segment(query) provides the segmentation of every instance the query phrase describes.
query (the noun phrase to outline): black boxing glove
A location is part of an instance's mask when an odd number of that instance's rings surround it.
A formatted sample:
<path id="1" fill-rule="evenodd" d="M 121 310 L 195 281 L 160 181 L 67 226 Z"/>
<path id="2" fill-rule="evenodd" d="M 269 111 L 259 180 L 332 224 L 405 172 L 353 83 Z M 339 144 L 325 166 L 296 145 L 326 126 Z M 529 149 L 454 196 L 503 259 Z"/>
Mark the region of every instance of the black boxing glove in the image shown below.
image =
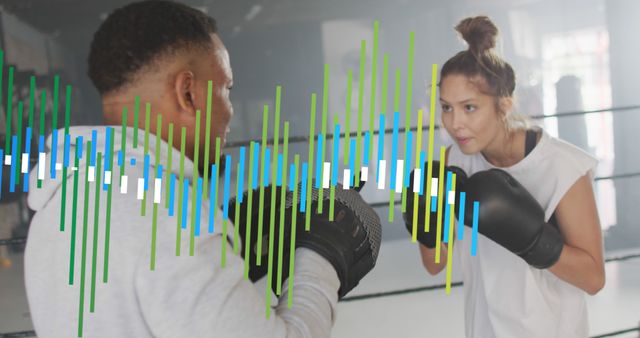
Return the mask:
<path id="1" fill-rule="evenodd" d="M 558 230 L 551 224 L 544 222 L 544 212 L 542 208 L 532 195 L 515 179 L 505 171 L 498 169 L 491 169 L 486 171 L 477 172 L 468 179 L 465 186 L 469 198 L 479 202 L 478 232 L 484 235 L 505 248 L 524 259 L 529 265 L 541 269 L 547 268 L 556 263 L 559 258 L 565 242 Z M 466 213 L 465 218 L 466 224 L 471 226 L 473 217 L 472 213 Z"/>

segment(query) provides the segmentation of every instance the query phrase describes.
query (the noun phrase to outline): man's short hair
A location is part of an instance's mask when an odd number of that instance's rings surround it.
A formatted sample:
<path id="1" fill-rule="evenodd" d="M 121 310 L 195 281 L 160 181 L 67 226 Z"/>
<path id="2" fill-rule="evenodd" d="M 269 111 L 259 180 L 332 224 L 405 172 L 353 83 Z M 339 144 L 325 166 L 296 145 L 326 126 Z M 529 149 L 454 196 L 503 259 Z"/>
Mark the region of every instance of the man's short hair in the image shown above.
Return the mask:
<path id="1" fill-rule="evenodd" d="M 137 72 L 156 61 L 160 57 L 192 48 L 212 47 L 211 34 L 216 33 L 217 29 L 215 20 L 202 12 L 188 6 L 170 1 L 160 1 L 154 0 L 134 3 L 115 10 L 107 18 L 98 29 L 94 35 L 91 45 L 88 61 L 88 75 L 101 95 L 107 94 L 120 88 L 132 81 Z"/>

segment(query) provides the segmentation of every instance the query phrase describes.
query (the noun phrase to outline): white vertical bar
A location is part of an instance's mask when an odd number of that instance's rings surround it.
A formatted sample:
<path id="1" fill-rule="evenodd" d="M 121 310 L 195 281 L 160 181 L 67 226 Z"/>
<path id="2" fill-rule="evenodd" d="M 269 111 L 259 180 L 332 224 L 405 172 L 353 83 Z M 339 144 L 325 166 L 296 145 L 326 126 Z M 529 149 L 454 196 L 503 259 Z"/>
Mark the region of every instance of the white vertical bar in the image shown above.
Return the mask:
<path id="1" fill-rule="evenodd" d="M 404 163 L 404 161 L 400 159 L 401 160 L 397 160 L 396 175 L 396 181 L 395 192 L 398 193 L 402 193 L 403 183 Z"/>
<path id="2" fill-rule="evenodd" d="M 349 167 L 344 169 L 343 182 L 343 188 L 344 190 L 348 190 L 350 187 L 351 175 Z"/>
<path id="3" fill-rule="evenodd" d="M 28 173 L 29 155 L 28 153 L 23 153 L 22 156 L 21 171 L 24 175 L 24 173 Z"/>
<path id="4" fill-rule="evenodd" d="M 385 189 L 386 171 L 386 160 L 380 160 L 379 164 L 378 183 L 378 189 L 383 190 L 381 189 Z"/>
<path id="5" fill-rule="evenodd" d="M 61 162 L 57 162 L 56 164 L 55 162 L 55 170 L 57 171 L 61 171 L 62 169 L 62 164 Z"/>
<path id="6" fill-rule="evenodd" d="M 7 154 L 6 154 L 4 158 L 4 164 L 7 165 L 11 165 L 12 156 Z"/>
<path id="7" fill-rule="evenodd" d="M 124 175 L 121 177 L 120 192 L 121 194 L 125 194 L 127 193 L 128 181 L 128 176 Z"/>
<path id="8" fill-rule="evenodd" d="M 111 184 L 111 176 L 112 172 L 110 171 L 105 171 L 105 182 L 107 185 Z"/>
<path id="9" fill-rule="evenodd" d="M 45 169 L 46 155 L 44 152 L 40 152 L 39 154 L 38 165 L 38 178 L 39 180 L 43 180 L 44 179 Z"/>
<path id="10" fill-rule="evenodd" d="M 430 192 L 432 197 L 434 197 L 438 195 L 438 178 L 432 178 L 431 188 L 431 192 Z"/>
<path id="11" fill-rule="evenodd" d="M 138 200 L 142 200 L 144 196 L 144 179 L 142 178 L 138 178 L 137 191 L 137 198 Z"/>
<path id="12" fill-rule="evenodd" d="M 451 190 L 449 191 L 448 192 L 447 198 L 448 202 L 446 202 L 450 205 L 453 205 L 455 202 L 455 195 L 454 191 Z"/>
<path id="13" fill-rule="evenodd" d="M 156 204 L 160 203 L 161 199 L 161 193 L 162 179 L 160 178 L 155 178 L 154 187 L 154 203 Z"/>
<path id="14" fill-rule="evenodd" d="M 95 167 L 93 166 L 89 166 L 88 175 L 89 176 L 88 178 L 89 182 L 94 182 L 95 180 Z"/>
<path id="15" fill-rule="evenodd" d="M 416 168 L 414 171 L 414 175 L 413 190 L 414 193 L 419 193 L 422 185 L 421 182 L 421 170 L 420 168 Z"/>
<path id="16" fill-rule="evenodd" d="M 363 166 L 362 168 L 361 166 L 361 181 L 367 181 L 368 179 L 368 168 L 367 166 Z"/>
<path id="17" fill-rule="evenodd" d="M 323 180 L 322 185 L 325 189 L 330 187 L 331 166 L 330 162 L 324 162 L 323 171 Z"/>

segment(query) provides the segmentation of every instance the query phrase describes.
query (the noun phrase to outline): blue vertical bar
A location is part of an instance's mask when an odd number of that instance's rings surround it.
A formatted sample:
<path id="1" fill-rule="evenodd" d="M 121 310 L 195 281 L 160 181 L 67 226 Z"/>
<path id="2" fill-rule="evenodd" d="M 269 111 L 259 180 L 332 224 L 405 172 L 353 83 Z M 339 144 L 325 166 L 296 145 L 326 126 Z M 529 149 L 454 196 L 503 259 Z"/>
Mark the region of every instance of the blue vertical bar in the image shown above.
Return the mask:
<path id="1" fill-rule="evenodd" d="M 78 136 L 77 138 L 76 136 L 76 157 L 78 158 L 82 158 L 82 136 Z M 80 170 L 80 168 L 78 168 L 75 170 Z"/>
<path id="2" fill-rule="evenodd" d="M 413 135 L 411 131 L 408 131 L 406 137 L 407 135 L 407 143 L 405 146 L 405 151 L 406 157 L 405 155 L 404 172 L 404 187 L 409 187 L 410 183 L 410 174 L 412 153 L 413 139 Z"/>
<path id="3" fill-rule="evenodd" d="M 322 168 L 323 170 L 324 154 L 323 150 L 324 140 L 324 135 L 319 133 L 318 138 L 318 147 L 316 157 L 317 155 L 316 162 L 316 167 L 315 188 L 319 189 L 321 186 Z"/>
<path id="4" fill-rule="evenodd" d="M 122 167 L 124 163 L 124 154 L 123 150 L 118 150 L 118 158 L 117 163 L 119 167 Z"/>
<path id="5" fill-rule="evenodd" d="M 432 200 L 430 204 L 431 204 L 431 212 L 436 212 L 437 210 L 438 197 L 436 196 L 432 196 L 431 198 Z M 430 192 L 429 193 L 430 195 Z"/>
<path id="6" fill-rule="evenodd" d="M 472 245 L 471 252 L 472 256 L 476 256 L 477 252 L 477 248 L 478 226 L 478 221 L 479 207 L 479 203 L 480 202 L 474 201 L 473 206 L 473 215 L 472 236 Z"/>
<path id="7" fill-rule="evenodd" d="M 239 157 L 240 155 L 239 164 L 239 175 L 238 182 L 236 182 L 237 186 L 237 190 L 238 202 L 241 203 L 243 202 L 244 178 L 245 155 L 245 147 L 241 147 Z"/>
<path id="8" fill-rule="evenodd" d="M 251 189 L 257 189 L 259 184 L 258 177 L 258 165 L 260 145 L 259 143 L 255 142 L 254 149 L 253 157 L 254 159 L 254 165 L 252 169 L 251 167 L 253 177 L 252 181 L 252 185 Z"/>
<path id="9" fill-rule="evenodd" d="M 333 156 L 331 170 L 331 186 L 335 186 L 337 183 L 338 172 L 339 166 L 338 156 L 339 152 L 340 130 L 340 125 L 337 123 L 334 129 L 333 148 Z"/>
<path id="10" fill-rule="evenodd" d="M 308 165 L 305 161 L 302 165 L 302 176 L 301 180 L 302 186 L 301 191 L 300 208 L 300 212 L 304 213 L 306 210 L 306 199 L 307 185 Z"/>
<path id="11" fill-rule="evenodd" d="M 194 236 L 199 237 L 200 235 L 200 225 L 201 211 L 202 197 L 203 181 L 202 177 L 198 177 L 197 182 L 196 203 L 196 214 L 195 225 Z"/>
<path id="12" fill-rule="evenodd" d="M 51 179 L 55 179 L 56 177 L 56 165 L 57 159 L 58 137 L 58 130 L 53 130 L 52 133 L 52 149 L 51 156 L 50 173 Z"/>
<path id="13" fill-rule="evenodd" d="M 289 174 L 289 181 L 288 179 L 289 185 L 289 191 L 293 192 L 296 187 L 296 182 L 294 182 L 294 170 L 296 169 L 294 164 L 292 164 L 290 165 Z"/>
<path id="14" fill-rule="evenodd" d="M 106 131 L 105 156 L 104 164 L 103 169 L 103 177 L 106 175 L 104 175 L 107 171 L 111 171 L 110 163 L 111 155 L 109 151 L 110 150 L 109 146 L 111 142 L 112 132 L 112 128 L 107 126 Z M 103 180 L 103 191 L 107 191 L 108 187 L 106 180 Z M 146 178 L 145 181 L 145 190 L 147 190 L 146 187 Z"/>
<path id="15" fill-rule="evenodd" d="M 354 176 L 355 170 L 354 172 L 355 156 L 355 151 L 350 151 L 349 158 L 350 177 L 349 186 L 352 187 L 354 186 L 355 174 Z M 350 149 L 355 149 L 356 145 L 356 139 L 352 138 L 350 140 Z"/>
<path id="16" fill-rule="evenodd" d="M 32 129 L 29 127 L 27 127 L 26 132 L 25 149 L 25 153 L 28 154 L 27 158 L 29 158 L 30 156 L 31 141 L 32 133 Z M 26 164 L 27 168 L 27 172 L 23 174 L 23 192 L 28 192 L 29 181 L 29 160 L 27 159 Z"/>
<path id="17" fill-rule="evenodd" d="M 263 185 L 266 186 L 264 187 L 269 186 L 270 182 L 269 180 L 270 178 L 270 174 L 269 176 L 271 166 L 266 163 L 263 166 Z M 270 150 L 271 149 L 267 148 L 265 150 L 265 161 L 270 158 Z"/>
<path id="18" fill-rule="evenodd" d="M 10 192 L 15 192 L 15 187 L 16 181 L 15 174 L 17 162 L 17 155 L 18 157 L 17 150 L 18 152 L 17 145 L 17 136 L 15 135 L 13 136 L 12 137 L 12 156 L 11 161 L 10 182 Z"/>
<path id="19" fill-rule="evenodd" d="M 209 191 L 210 194 L 209 199 L 209 216 L 208 233 L 213 233 L 214 231 L 214 208 L 217 208 L 214 204 L 214 195 L 217 190 L 217 179 L 216 175 L 212 175 L 211 178 L 211 185 Z M 211 172 L 215 174 L 216 168 L 216 164 L 212 164 L 211 167 Z"/>
<path id="20" fill-rule="evenodd" d="M 147 152 L 144 157 L 144 190 L 147 191 L 148 191 L 149 174 L 150 160 L 150 156 Z"/>
<path id="21" fill-rule="evenodd" d="M 425 160 L 426 154 L 423 150 L 422 152 L 421 150 L 420 155 L 421 174 L 420 179 L 420 188 L 419 195 L 423 195 L 424 194 L 425 180 L 425 168 L 426 162 Z"/>
<path id="22" fill-rule="evenodd" d="M 399 112 L 394 112 L 393 127 L 392 151 L 391 164 L 390 162 L 391 167 L 390 176 L 390 189 L 395 191 L 396 176 L 397 158 L 398 136 L 398 126 Z"/>
<path id="23" fill-rule="evenodd" d="M 175 196 L 174 195 L 175 191 L 175 187 L 176 175 L 173 173 L 171 173 L 170 180 L 170 188 L 169 207 L 168 215 L 173 217 L 174 213 L 174 209 L 175 199 L 174 201 Z"/>
<path id="24" fill-rule="evenodd" d="M 184 178 L 183 190 L 182 211 L 181 229 L 185 229 L 187 228 L 187 224 L 188 202 L 188 196 L 189 184 L 189 180 L 188 178 Z"/>
<path id="25" fill-rule="evenodd" d="M 228 218 L 228 207 L 229 195 L 230 187 L 229 189 L 230 181 L 230 175 L 231 167 L 230 169 L 231 161 L 231 155 L 226 155 L 225 168 L 224 188 L 223 197 L 223 220 L 227 220 Z"/>
<path id="26" fill-rule="evenodd" d="M 65 134 L 64 141 L 64 145 L 63 162 L 63 166 L 64 168 L 68 168 L 69 166 L 70 158 L 69 154 L 70 150 L 70 136 L 69 134 Z"/>
<path id="27" fill-rule="evenodd" d="M 76 144 L 77 154 L 76 156 L 80 159 L 82 159 L 83 155 L 83 151 L 84 145 L 83 140 L 83 136 L 78 136 L 76 139 Z"/>
<path id="28" fill-rule="evenodd" d="M 448 243 L 449 235 L 448 237 L 449 231 L 449 225 L 450 209 L 450 205 L 448 202 L 448 195 L 451 188 L 452 178 L 452 173 L 449 171 L 447 171 L 447 174 L 446 189 L 442 197 L 444 201 L 445 206 L 444 225 L 444 230 L 443 243 Z"/>
<path id="29" fill-rule="evenodd" d="M 280 187 L 282 184 L 282 178 L 283 154 L 281 153 L 279 153 L 277 157 L 277 175 L 276 186 Z"/>
<path id="30" fill-rule="evenodd" d="M 463 229 L 464 225 L 465 207 L 466 193 L 464 192 L 460 192 L 459 210 L 458 223 L 458 240 L 463 240 L 463 233 L 464 233 Z"/>
<path id="31" fill-rule="evenodd" d="M 379 179 L 379 172 L 380 162 L 383 158 L 384 141 L 385 131 L 385 113 L 381 114 L 379 120 L 378 143 L 378 158 L 376 166 L 376 183 L 378 183 Z"/>
<path id="32" fill-rule="evenodd" d="M 91 155 L 91 160 L 90 165 L 95 167 L 96 165 L 96 159 L 97 139 L 97 132 L 96 130 L 92 130 L 92 136 Z"/>
<path id="33" fill-rule="evenodd" d="M 364 155 L 363 164 L 364 166 L 368 166 L 369 162 L 369 157 L 370 137 L 370 133 L 368 130 L 365 134 L 364 141 Z"/>

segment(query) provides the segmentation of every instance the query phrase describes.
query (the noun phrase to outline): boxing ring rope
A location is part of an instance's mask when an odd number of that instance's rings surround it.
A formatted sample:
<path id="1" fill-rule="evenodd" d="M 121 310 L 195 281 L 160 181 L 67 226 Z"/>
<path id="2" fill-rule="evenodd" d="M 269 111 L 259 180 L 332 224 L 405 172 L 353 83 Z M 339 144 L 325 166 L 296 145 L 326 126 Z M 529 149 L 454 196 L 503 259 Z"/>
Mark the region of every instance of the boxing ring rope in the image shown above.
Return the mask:
<path id="1" fill-rule="evenodd" d="M 602 109 L 583 111 L 571 111 L 558 113 L 547 115 L 539 115 L 527 116 L 530 118 L 536 120 L 556 117 L 557 118 L 568 117 L 592 114 L 610 112 L 614 113 L 640 109 L 640 105 L 627 106 L 613 107 Z M 250 146 L 250 142 L 254 142 L 257 140 L 242 140 L 244 141 L 227 142 L 224 148 L 229 149 L 238 148 L 244 146 Z M 289 144 L 296 143 L 304 143 L 310 140 L 310 136 L 290 136 L 288 140 Z M 393 134 L 393 128 L 386 128 L 383 134 Z M 329 140 L 334 138 L 334 134 L 327 133 L 324 139 Z M 407 129 L 404 127 L 398 127 L 398 133 L 404 133 Z M 349 137 L 357 137 L 357 130 L 349 133 Z M 273 144 L 274 140 L 273 138 L 267 138 L 267 144 Z M 372 131 L 372 136 L 381 134 L 379 130 Z M 417 126 L 415 126 L 408 129 L 413 132 L 417 131 Z M 346 138 L 346 133 L 340 133 L 340 138 Z M 435 125 L 434 130 L 441 129 L 440 125 Z M 426 125 L 423 128 L 424 131 L 430 127 Z M 317 135 L 313 139 L 318 140 Z M 284 141 L 280 138 L 280 142 Z"/>

